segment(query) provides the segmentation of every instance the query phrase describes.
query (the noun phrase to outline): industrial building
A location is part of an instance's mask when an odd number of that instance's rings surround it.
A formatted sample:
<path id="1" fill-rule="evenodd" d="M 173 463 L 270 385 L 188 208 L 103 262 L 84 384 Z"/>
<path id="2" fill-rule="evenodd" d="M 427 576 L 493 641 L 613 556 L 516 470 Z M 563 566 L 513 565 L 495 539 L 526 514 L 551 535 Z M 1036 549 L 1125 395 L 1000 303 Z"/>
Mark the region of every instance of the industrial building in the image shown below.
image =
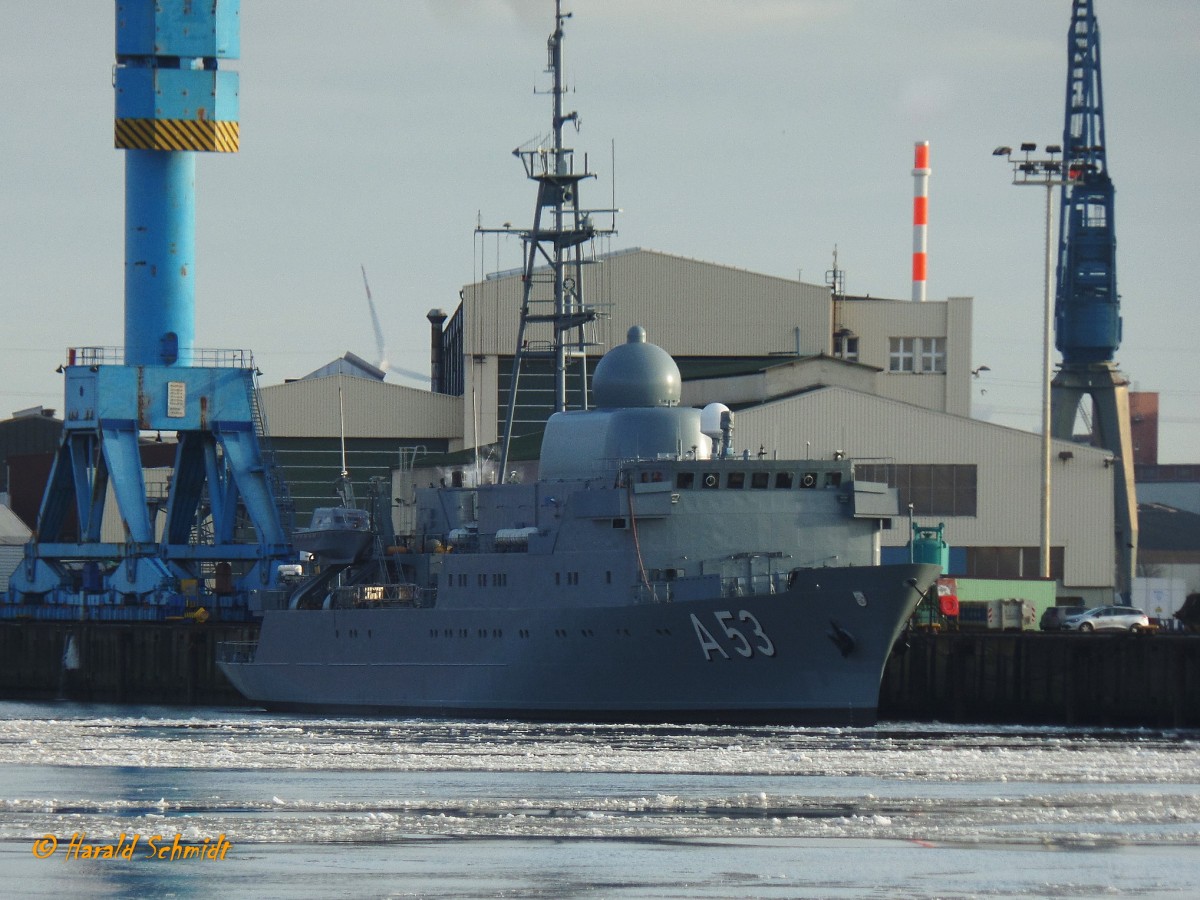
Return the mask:
<path id="1" fill-rule="evenodd" d="M 55 417 L 55 410 L 39 406 L 13 412 L 11 418 L 0 422 L 0 505 L 10 507 L 30 525 L 35 519 L 41 491 L 32 496 L 27 484 L 14 480 L 12 460 L 30 455 L 51 454 L 56 450 L 61 438 L 63 422 Z"/>
<path id="2" fill-rule="evenodd" d="M 585 282 L 579 289 L 599 311 L 587 356 L 594 361 L 636 324 L 645 327 L 651 339 L 674 355 L 685 381 L 713 375 L 752 374 L 779 364 L 828 357 L 865 367 L 854 376 L 854 366 L 846 367 L 846 378 L 865 378 L 877 371 L 903 377 L 875 378 L 872 390 L 886 397 L 962 417 L 969 414 L 971 317 L 969 298 L 917 304 L 848 297 L 823 286 L 647 250 L 635 249 L 605 255 L 583 270 Z M 496 274 L 463 288 L 462 302 L 444 327 L 436 390 L 478 399 L 478 444 L 489 444 L 498 439 L 501 414 L 507 399 L 516 330 L 515 313 L 521 302 L 522 273 L 518 270 Z M 536 371 L 522 374 L 517 421 L 519 428 L 538 431 L 552 405 L 548 373 Z M 469 441 L 474 423 L 469 403 L 464 410 L 464 434 Z"/>

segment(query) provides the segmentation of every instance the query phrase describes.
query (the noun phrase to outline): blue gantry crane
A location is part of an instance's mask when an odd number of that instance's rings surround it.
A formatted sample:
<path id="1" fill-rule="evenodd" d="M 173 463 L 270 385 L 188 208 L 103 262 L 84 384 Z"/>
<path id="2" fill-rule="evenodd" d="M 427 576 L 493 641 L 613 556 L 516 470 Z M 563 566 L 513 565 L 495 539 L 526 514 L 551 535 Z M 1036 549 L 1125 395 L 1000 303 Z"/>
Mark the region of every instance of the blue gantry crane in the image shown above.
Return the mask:
<path id="1" fill-rule="evenodd" d="M 45 618 L 154 619 L 204 607 L 223 620 L 245 617 L 251 592 L 274 586 L 279 563 L 291 559 L 286 490 L 264 448 L 265 432 L 257 399 L 254 364 L 249 352 L 200 350 L 194 346 L 194 208 L 196 152 L 237 152 L 239 136 L 238 74 L 220 69 L 218 62 L 238 57 L 240 0 L 116 0 L 115 146 L 125 152 L 125 348 L 84 347 L 69 349 L 65 366 L 65 427 L 39 513 L 38 524 L 0 613 Z M 164 486 L 147 488 L 142 451 L 146 434 L 176 434 L 174 460 Z"/>
<path id="2" fill-rule="evenodd" d="M 1104 128 L 1099 29 L 1092 0 L 1074 0 L 1068 38 L 1068 63 L 1063 151 L 1063 177 L 1055 311 L 1056 344 L 1063 362 L 1051 385 L 1052 433 L 1056 439 L 1072 440 L 1079 405 L 1085 396 L 1092 397 L 1093 441 L 1113 454 L 1117 563 L 1117 588 L 1127 599 L 1136 568 L 1138 528 L 1127 380 L 1118 370 L 1113 358 L 1123 336 L 1119 295 L 1117 291 L 1114 189 L 1109 173 Z"/>

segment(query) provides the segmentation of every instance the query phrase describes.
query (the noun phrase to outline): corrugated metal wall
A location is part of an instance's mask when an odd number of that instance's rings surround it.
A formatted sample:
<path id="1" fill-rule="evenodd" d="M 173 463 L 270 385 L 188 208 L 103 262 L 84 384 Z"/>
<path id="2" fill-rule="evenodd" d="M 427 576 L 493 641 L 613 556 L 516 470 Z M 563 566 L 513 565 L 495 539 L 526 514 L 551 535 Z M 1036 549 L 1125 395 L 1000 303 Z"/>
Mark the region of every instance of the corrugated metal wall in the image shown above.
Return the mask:
<path id="1" fill-rule="evenodd" d="M 44 414 L 26 415 L 0 422 L 0 493 L 8 490 L 8 469 L 6 463 L 8 457 L 29 454 L 51 453 L 56 450 L 60 440 L 63 426 L 62 421 Z"/>
<path id="2" fill-rule="evenodd" d="M 585 267 L 585 297 L 606 316 L 594 324 L 597 355 L 624 341 L 629 326 L 646 326 L 649 339 L 677 357 L 765 357 L 791 354 L 812 355 L 832 352 L 833 309 L 828 288 L 652 251 L 634 250 L 608 255 L 601 264 Z M 919 303 L 890 300 L 848 300 L 839 304 L 840 320 L 859 336 L 859 362 L 885 370 L 876 390 L 884 396 L 959 415 L 970 415 L 971 301 L 967 298 Z M 464 356 L 512 356 L 522 289 L 520 272 L 464 287 Z M 888 373 L 890 336 L 937 337 L 946 339 L 946 373 L 921 375 Z M 531 346 L 549 342 L 551 335 L 544 327 L 527 330 L 526 338 Z M 539 312 L 549 311 L 550 285 L 538 283 L 535 293 L 546 305 Z M 466 366 L 468 392 L 476 367 Z"/>
<path id="3" fill-rule="evenodd" d="M 0 544 L 0 594 L 8 591 L 9 578 L 23 560 L 24 546 L 18 545 Z"/>
<path id="4" fill-rule="evenodd" d="M 636 324 L 647 328 L 649 339 L 677 356 L 749 356 L 796 352 L 795 328 L 799 327 L 802 354 L 829 352 L 832 331 L 828 288 L 651 251 L 634 250 L 607 256 L 601 264 L 584 267 L 585 299 L 608 317 L 596 325 L 598 338 L 605 346 L 596 349 L 597 354 L 624 340 L 628 328 Z M 468 311 L 464 323 L 464 354 L 511 355 L 514 349 L 522 286 L 519 272 L 508 276 L 466 286 L 463 297 Z M 549 303 L 548 286 L 539 285 L 543 299 Z"/>
<path id="5" fill-rule="evenodd" d="M 338 501 L 335 485 L 341 469 L 341 442 L 339 438 L 279 438 L 274 443 L 274 449 L 295 509 L 295 521 L 298 526 L 307 526 L 315 508 L 336 505 Z M 366 508 L 371 477 L 383 477 L 390 490 L 393 470 L 401 466 L 401 447 L 412 448 L 412 442 L 391 438 L 387 439 L 348 437 L 345 442 L 346 464 L 359 508 Z M 447 450 L 445 441 L 421 443 L 417 455 L 437 454 Z"/>
<path id="6" fill-rule="evenodd" d="M 416 438 L 461 439 L 463 431 L 463 399 L 413 388 L 344 375 L 308 379 L 262 388 L 260 395 L 270 437 L 339 437 L 339 389 L 344 410 L 346 434 L 361 438 Z"/>
<path id="7" fill-rule="evenodd" d="M 973 464 L 978 467 L 977 516 L 946 518 L 946 540 L 953 546 L 1035 546 L 1039 539 L 1042 458 L 1041 436 L 976 420 L 940 415 L 918 407 L 837 388 L 826 388 L 741 412 L 736 416 L 735 446 L 755 453 L 761 443 L 770 455 L 830 458 L 839 451 L 856 460 L 878 458 L 904 464 Z M 1114 561 L 1112 493 L 1112 469 L 1105 465 L 1109 452 L 1065 442 L 1055 442 L 1053 449 L 1051 544 L 1065 548 L 1064 584 L 1084 586 L 1104 585 L 1112 583 Z M 906 526 L 884 533 L 883 544 L 897 546 L 907 542 Z M 1060 450 L 1073 454 L 1066 462 L 1058 458 Z"/>

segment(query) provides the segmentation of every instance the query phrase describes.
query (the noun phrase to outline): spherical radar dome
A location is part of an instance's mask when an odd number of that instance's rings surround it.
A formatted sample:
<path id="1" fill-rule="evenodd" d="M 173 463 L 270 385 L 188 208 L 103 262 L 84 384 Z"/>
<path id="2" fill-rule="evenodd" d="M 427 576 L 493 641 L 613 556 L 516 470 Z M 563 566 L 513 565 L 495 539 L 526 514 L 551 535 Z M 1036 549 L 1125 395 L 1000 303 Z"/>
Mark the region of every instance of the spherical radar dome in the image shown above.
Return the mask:
<path id="1" fill-rule="evenodd" d="M 592 388 L 595 405 L 599 408 L 615 408 L 677 406 L 681 396 L 681 377 L 677 364 L 663 348 L 647 342 L 646 330 L 639 325 L 629 329 L 626 343 L 612 348 L 598 363 L 593 375 Z"/>

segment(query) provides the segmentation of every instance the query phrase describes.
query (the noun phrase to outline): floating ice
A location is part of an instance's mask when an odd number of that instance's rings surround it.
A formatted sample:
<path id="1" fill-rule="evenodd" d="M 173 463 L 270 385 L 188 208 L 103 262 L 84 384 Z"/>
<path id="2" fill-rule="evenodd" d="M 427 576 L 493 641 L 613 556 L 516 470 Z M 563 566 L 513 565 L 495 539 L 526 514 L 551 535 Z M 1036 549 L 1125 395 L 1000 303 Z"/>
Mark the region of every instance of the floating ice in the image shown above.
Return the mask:
<path id="1" fill-rule="evenodd" d="M 0 840 L 20 840 L 69 829 L 101 835 L 155 828 L 236 835 L 239 843 L 392 841 L 453 836 L 717 839 L 830 837 L 929 843 L 1003 843 L 1036 847 L 1104 843 L 1193 845 L 1200 841 L 1200 741 L 1194 732 L 888 725 L 867 729 L 564 725 L 272 716 L 252 712 L 147 710 L 135 714 L 57 707 L 52 718 L 36 705 L 0 704 Z"/>

